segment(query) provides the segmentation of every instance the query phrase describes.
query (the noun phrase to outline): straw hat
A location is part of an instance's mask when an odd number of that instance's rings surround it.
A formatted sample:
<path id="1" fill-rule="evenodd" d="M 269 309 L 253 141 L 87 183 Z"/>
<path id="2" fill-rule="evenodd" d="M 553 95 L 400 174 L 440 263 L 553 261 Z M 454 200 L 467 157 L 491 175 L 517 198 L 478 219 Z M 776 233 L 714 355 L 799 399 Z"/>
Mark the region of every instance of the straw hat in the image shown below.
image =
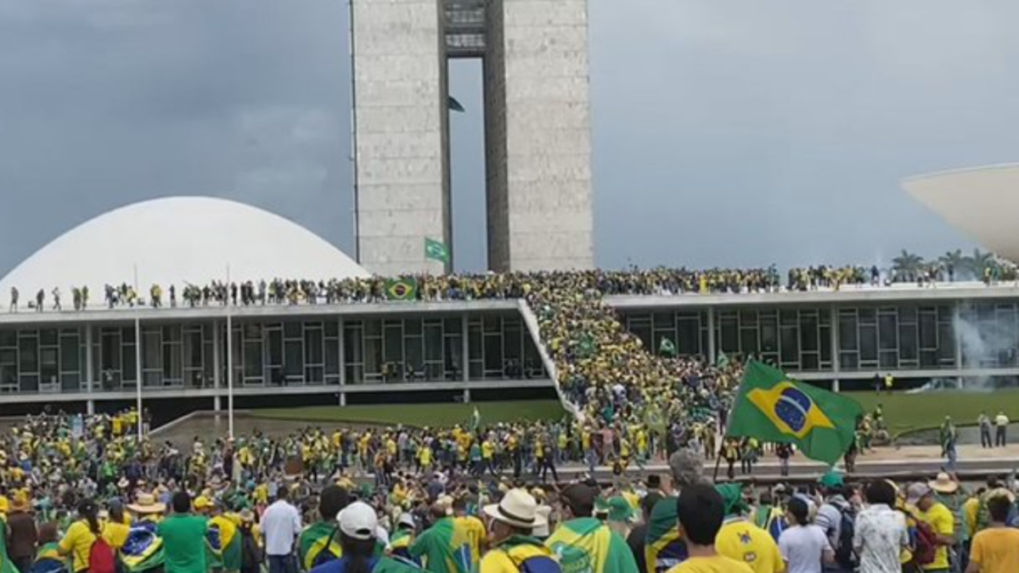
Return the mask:
<path id="1" fill-rule="evenodd" d="M 959 489 L 959 485 L 947 472 L 940 472 L 937 476 L 935 480 L 928 482 L 928 486 L 936 492 L 944 494 L 953 494 Z"/>
<path id="2" fill-rule="evenodd" d="M 20 495 L 15 495 L 10 502 L 10 512 L 25 512 L 29 510 L 29 505 L 28 501 L 24 496 Z"/>
<path id="3" fill-rule="evenodd" d="M 135 504 L 129 504 L 126 506 L 129 511 L 139 515 L 164 513 L 166 509 L 166 505 L 156 501 L 156 497 L 151 493 L 138 493 Z"/>
<path id="4" fill-rule="evenodd" d="M 532 495 L 523 489 L 511 489 L 498 504 L 486 505 L 483 510 L 485 514 L 493 519 L 515 527 L 526 529 L 532 529 L 547 524 L 547 519 L 538 512 L 538 504 Z"/>

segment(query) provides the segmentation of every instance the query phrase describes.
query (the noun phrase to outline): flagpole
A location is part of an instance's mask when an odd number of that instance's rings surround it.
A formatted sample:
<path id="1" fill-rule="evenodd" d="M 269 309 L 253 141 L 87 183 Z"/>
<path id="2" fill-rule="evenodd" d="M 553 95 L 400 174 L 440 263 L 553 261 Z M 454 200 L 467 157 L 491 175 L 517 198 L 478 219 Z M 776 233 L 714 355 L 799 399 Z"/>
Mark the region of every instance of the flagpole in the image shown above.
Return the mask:
<path id="1" fill-rule="evenodd" d="M 728 433 L 734 413 L 736 404 L 734 403 L 731 409 L 727 414 L 726 418 L 725 431 L 721 434 L 722 447 L 723 445 L 722 451 L 724 451 L 724 442 L 728 437 Z M 749 361 L 743 365 L 744 369 L 744 373 L 737 391 L 736 396 L 737 402 L 742 395 L 746 379 L 746 370 L 749 365 Z M 716 459 L 716 463 L 712 480 L 713 482 L 717 481 L 718 475 L 720 470 L 721 456 L 720 451 L 714 452 Z"/>
<path id="2" fill-rule="evenodd" d="M 144 425 L 142 413 L 143 404 L 142 393 L 142 354 L 141 349 L 142 341 L 142 337 L 140 325 L 140 295 L 137 264 L 135 263 L 133 267 L 135 298 L 134 302 L 137 304 L 134 314 L 135 320 L 135 330 L 136 392 L 137 438 L 140 443 L 143 439 Z"/>
<path id="3" fill-rule="evenodd" d="M 230 265 L 227 263 L 226 272 L 225 298 L 227 307 L 226 321 L 227 339 L 227 369 L 228 413 L 228 438 L 234 439 L 234 387 L 233 348 L 232 311 L 231 304 Z"/>

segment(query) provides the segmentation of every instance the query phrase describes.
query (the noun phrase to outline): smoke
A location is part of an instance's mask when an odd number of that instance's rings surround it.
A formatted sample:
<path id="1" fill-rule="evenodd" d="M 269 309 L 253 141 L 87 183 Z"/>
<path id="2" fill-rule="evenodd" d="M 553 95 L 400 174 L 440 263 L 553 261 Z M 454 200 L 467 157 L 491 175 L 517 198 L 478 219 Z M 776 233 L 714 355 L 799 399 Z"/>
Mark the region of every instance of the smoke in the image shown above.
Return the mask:
<path id="1" fill-rule="evenodd" d="M 1015 364 L 1019 339 L 1016 318 L 1013 313 L 999 314 L 993 305 L 989 307 L 985 305 L 978 307 L 966 303 L 962 305 L 953 322 L 954 331 L 961 349 L 962 363 L 958 367 L 963 370 L 976 369 L 988 369 Z M 964 389 L 978 391 L 989 391 L 995 388 L 991 376 L 985 375 L 966 377 Z"/>

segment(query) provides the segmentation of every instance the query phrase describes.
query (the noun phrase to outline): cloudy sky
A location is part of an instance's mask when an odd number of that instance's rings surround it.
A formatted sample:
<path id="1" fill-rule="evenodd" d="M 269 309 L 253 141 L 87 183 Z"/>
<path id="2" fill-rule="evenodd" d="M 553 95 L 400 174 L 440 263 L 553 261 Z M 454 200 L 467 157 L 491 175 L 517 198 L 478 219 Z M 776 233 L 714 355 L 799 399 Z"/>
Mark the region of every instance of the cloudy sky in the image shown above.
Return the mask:
<path id="1" fill-rule="evenodd" d="M 1014 33 L 1019 4 L 1013 0 L 857 0 L 848 3 L 805 0 L 590 0 L 597 263 L 603 266 L 642 265 L 736 266 L 887 261 L 900 247 L 931 254 L 971 243 L 907 197 L 897 183 L 903 176 L 970 165 L 1019 161 L 1019 36 Z M 352 251 L 347 3 L 337 0 L 1 0 L 0 21 L 0 274 L 73 225 L 125 203 L 173 194 L 216 195 L 249 202 L 302 223 L 345 250 Z M 470 270 L 485 266 L 480 66 L 459 61 L 452 70 L 452 90 L 469 111 L 453 118 L 454 188 L 458 261 Z"/>

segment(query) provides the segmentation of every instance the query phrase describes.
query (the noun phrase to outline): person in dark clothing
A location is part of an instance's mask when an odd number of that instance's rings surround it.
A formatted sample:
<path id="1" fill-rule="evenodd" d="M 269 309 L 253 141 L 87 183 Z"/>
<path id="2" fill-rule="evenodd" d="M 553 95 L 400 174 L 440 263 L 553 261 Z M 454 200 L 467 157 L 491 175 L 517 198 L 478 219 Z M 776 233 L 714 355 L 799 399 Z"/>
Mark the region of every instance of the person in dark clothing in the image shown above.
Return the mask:
<path id="1" fill-rule="evenodd" d="M 259 573 L 263 557 L 262 549 L 256 539 L 253 531 L 253 527 L 255 519 L 254 513 L 250 510 L 243 510 L 240 514 L 240 520 L 241 522 L 239 530 L 241 536 L 242 550 L 242 558 L 241 573 Z"/>
<path id="2" fill-rule="evenodd" d="M 657 502 L 663 499 L 663 495 L 657 491 L 649 491 L 641 501 L 641 508 L 643 515 L 643 519 L 641 523 L 637 525 L 632 529 L 627 537 L 626 542 L 634 556 L 639 572 L 647 571 L 645 548 L 645 542 L 647 537 L 648 525 L 651 519 L 651 514 L 654 507 Z"/>
<path id="3" fill-rule="evenodd" d="M 10 559 L 21 573 L 31 573 L 38 539 L 38 534 L 34 518 L 29 512 L 29 504 L 18 495 L 11 503 L 7 524 L 8 529 L 7 536 L 7 546 Z"/>

